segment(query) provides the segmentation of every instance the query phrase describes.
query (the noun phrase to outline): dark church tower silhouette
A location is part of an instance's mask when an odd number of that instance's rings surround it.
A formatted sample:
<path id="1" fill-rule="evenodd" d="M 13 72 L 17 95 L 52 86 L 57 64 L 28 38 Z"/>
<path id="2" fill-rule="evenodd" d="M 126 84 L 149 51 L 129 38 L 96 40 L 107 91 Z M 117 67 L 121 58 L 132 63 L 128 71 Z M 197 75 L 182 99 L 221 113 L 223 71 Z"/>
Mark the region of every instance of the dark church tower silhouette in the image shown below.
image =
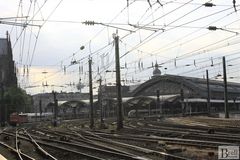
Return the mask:
<path id="1" fill-rule="evenodd" d="M 4 87 L 16 87 L 17 85 L 17 79 L 15 69 L 15 64 L 13 60 L 12 50 L 10 38 L 8 32 L 6 34 L 6 38 L 0 38 L 0 83 L 2 83 Z"/>

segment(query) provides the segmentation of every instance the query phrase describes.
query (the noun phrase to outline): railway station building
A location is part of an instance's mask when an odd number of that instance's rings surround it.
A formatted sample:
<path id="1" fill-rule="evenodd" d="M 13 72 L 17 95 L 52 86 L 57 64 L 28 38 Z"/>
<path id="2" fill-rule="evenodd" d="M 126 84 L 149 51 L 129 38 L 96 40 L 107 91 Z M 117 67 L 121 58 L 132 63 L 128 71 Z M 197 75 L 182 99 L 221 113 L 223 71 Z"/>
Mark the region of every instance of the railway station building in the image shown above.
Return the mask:
<path id="1" fill-rule="evenodd" d="M 163 76 L 156 63 L 152 78 L 145 82 L 137 86 L 122 86 L 122 91 L 123 111 L 125 117 L 132 113 L 135 117 L 139 111 L 140 115 L 142 111 L 145 116 L 156 115 L 184 115 L 205 114 L 209 112 L 212 113 L 219 113 L 224 112 L 224 85 L 223 81 L 215 80 L 209 80 L 210 100 L 210 108 L 207 107 L 208 92 L 207 85 L 207 79 L 165 74 Z M 66 96 L 62 93 L 58 95 L 58 101 L 65 101 L 60 105 L 59 114 L 65 115 L 78 117 L 78 115 L 87 114 L 89 113 L 89 94 L 77 93 L 79 94 L 72 93 L 72 96 Z M 94 97 L 94 112 L 97 117 L 100 113 L 100 106 L 98 100 L 100 97 L 102 104 L 104 117 L 116 117 L 117 111 L 117 101 L 116 86 L 112 86 L 103 85 L 101 88 L 101 97 L 97 96 Z M 229 111 L 240 111 L 240 84 L 236 83 L 228 82 L 228 101 Z M 48 112 L 53 110 L 53 105 L 51 108 L 52 97 L 43 105 Z M 43 95 L 36 95 L 36 107 L 38 108 L 39 98 L 43 100 L 45 96 Z M 48 98 L 52 96 L 49 95 L 45 95 Z"/>
<path id="2" fill-rule="evenodd" d="M 123 97 L 123 101 L 124 115 L 127 116 L 130 111 L 134 110 L 145 111 L 145 114 L 183 114 L 183 115 L 201 113 L 208 113 L 207 102 L 208 94 L 207 83 L 207 79 L 190 77 L 181 76 L 175 75 L 162 75 L 156 63 L 153 75 L 151 79 L 141 84 L 134 89 L 130 90 L 131 86 L 127 92 L 125 88 L 122 93 Z M 224 112 L 224 85 L 223 81 L 215 80 L 209 80 L 210 105 L 209 109 L 211 113 L 215 113 Z M 240 111 L 240 83 L 236 83 L 228 82 L 228 101 L 229 111 Z M 106 102 L 103 101 L 106 108 L 111 107 L 107 104 L 117 104 L 115 98 L 111 98 L 111 102 L 109 96 L 106 96 Z M 107 92 L 107 95 L 109 95 L 112 93 Z M 105 93 L 103 91 L 103 98 Z"/>

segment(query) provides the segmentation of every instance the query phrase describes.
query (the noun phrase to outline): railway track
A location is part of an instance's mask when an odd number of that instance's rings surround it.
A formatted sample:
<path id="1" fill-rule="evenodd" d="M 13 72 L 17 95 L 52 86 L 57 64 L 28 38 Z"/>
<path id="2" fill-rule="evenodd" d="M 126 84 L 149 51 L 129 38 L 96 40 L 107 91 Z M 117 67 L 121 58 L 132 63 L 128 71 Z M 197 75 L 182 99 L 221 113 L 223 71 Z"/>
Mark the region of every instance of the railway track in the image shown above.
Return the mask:
<path id="1" fill-rule="evenodd" d="M 170 154 L 165 152 L 161 152 L 150 149 L 145 148 L 136 146 L 137 145 L 133 145 L 126 143 L 120 142 L 109 139 L 107 139 L 103 137 L 101 137 L 93 133 L 89 132 L 81 131 L 85 133 L 85 134 L 94 135 L 90 137 L 76 131 L 70 131 L 73 133 L 57 131 L 52 132 L 47 130 L 42 131 L 44 132 L 48 132 L 46 133 L 59 136 L 63 135 L 67 135 L 70 139 L 73 137 L 78 137 L 87 141 L 98 145 L 101 144 L 100 147 L 105 146 L 109 146 L 116 151 L 122 153 L 124 153 L 124 155 L 130 155 L 134 157 L 134 159 L 160 159 L 158 158 L 167 159 L 188 159 L 183 157 Z M 126 157 L 126 159 L 131 159 L 128 157 Z M 143 143 L 142 141 L 138 143 Z M 77 140 L 74 138 L 73 138 L 73 139 Z M 130 152 L 131 150 L 131 154 Z"/>
<path id="2" fill-rule="evenodd" d="M 215 132 L 214 128 L 213 130 L 212 128 L 213 133 L 209 133 L 210 129 L 211 128 L 205 128 L 204 131 L 202 126 L 198 129 L 197 129 L 196 125 L 194 129 L 190 128 L 184 128 L 176 127 L 166 126 L 166 123 L 155 123 L 157 122 L 152 123 L 138 122 L 133 123 L 135 124 L 130 124 L 126 127 L 130 129 L 138 131 L 138 133 L 142 133 L 143 134 L 145 133 L 159 136 L 170 137 L 177 137 L 187 139 L 203 140 L 220 142 L 227 143 L 233 143 L 240 144 L 240 138 L 239 134 L 231 133 Z"/>
<path id="3" fill-rule="evenodd" d="M 218 145 L 240 145 L 240 138 L 238 129 L 232 128 L 228 130 L 215 130 L 215 127 L 213 133 L 207 133 L 213 127 L 204 126 L 200 123 L 196 126 L 184 124 L 174 124 L 164 120 L 158 121 L 136 120 L 126 121 L 123 131 L 115 131 L 114 129 L 90 130 L 85 126 L 80 125 L 77 122 L 73 124 L 69 122 L 66 124 L 62 124 L 61 127 L 52 128 L 48 128 L 48 125 L 43 125 L 39 127 L 34 126 L 26 130 L 24 129 L 19 129 L 17 133 L 10 130 L 4 130 L 1 137 L 8 136 L 15 142 L 14 146 L 8 145 L 12 143 L 0 142 L 0 152 L 1 150 L 1 146 L 6 148 L 5 144 L 13 148 L 12 154 L 18 157 L 18 153 L 24 159 L 23 154 L 33 159 L 38 159 L 22 149 L 22 144 L 29 142 L 41 157 L 45 157 L 41 159 L 53 159 L 70 160 L 86 159 L 101 160 L 108 159 L 115 160 L 122 159 L 137 160 L 180 159 L 195 159 L 200 157 L 196 155 L 200 151 L 202 157 L 207 158 L 209 152 L 214 152 L 214 158 L 216 158 Z M 190 154 L 193 149 L 194 155 L 188 155 Z M 21 145 L 16 146 L 20 140 Z M 114 124 L 110 127 L 114 128 Z"/>
<path id="4" fill-rule="evenodd" d="M 66 159 L 69 159 L 69 154 L 70 155 L 71 155 L 70 157 L 75 157 L 70 159 L 76 159 L 76 160 L 80 159 L 84 159 L 89 160 L 87 159 L 98 160 L 105 160 L 102 158 L 100 158 L 96 156 L 91 155 L 78 151 L 72 150 L 68 148 L 54 144 L 50 144 L 50 143 L 38 140 L 35 140 L 38 144 L 45 147 L 49 149 L 54 150 L 54 152 L 52 151 L 50 152 L 53 152 L 57 158 L 55 159 L 65 159 L 65 158 L 60 156 L 61 154 L 59 153 L 63 152 L 66 157 L 67 155 Z M 23 136 L 19 136 L 19 140 L 20 139 L 23 141 L 30 141 L 29 139 Z M 5 132 L 3 134 L 14 137 L 14 135 L 13 133 Z M 44 158 L 42 159 L 47 159 L 45 158 Z"/>
<path id="5" fill-rule="evenodd" d="M 34 158 L 26 154 L 21 152 L 19 145 L 18 134 L 18 130 L 16 130 L 15 133 L 15 148 L 1 141 L 0 140 L 0 145 L 6 149 L 11 153 L 15 155 L 15 159 L 16 158 L 20 160 L 35 160 Z M 1 136 L 3 133 L 6 129 L 4 129 L 0 134 Z"/>
<path id="6" fill-rule="evenodd" d="M 121 153 L 121 151 L 116 152 L 116 148 L 115 151 L 111 151 L 103 149 L 96 148 L 84 145 L 82 145 L 73 141 L 60 141 L 55 139 L 41 138 L 37 138 L 33 136 L 31 137 L 34 137 L 36 142 L 42 146 L 44 146 L 53 148 L 67 152 L 71 152 L 71 154 L 75 153 L 76 154 L 81 154 L 81 156 L 87 159 L 94 159 L 99 160 L 108 159 L 115 160 L 121 159 L 136 160 L 149 159 L 144 157 L 134 155 L 129 153 Z M 22 135 L 17 137 L 23 140 L 27 140 L 27 138 Z M 14 136 L 14 134 L 5 132 L 2 134 L 5 134 L 9 136 Z M 81 153 L 78 151 L 82 151 Z M 96 156 L 93 155 L 98 155 Z"/>
<path id="7" fill-rule="evenodd" d="M 240 145 L 240 138 L 237 134 L 237 132 L 234 133 L 230 132 L 216 132 L 212 134 L 207 133 L 209 128 L 210 127 L 200 126 L 201 127 L 195 126 L 185 126 L 181 128 L 181 125 L 175 128 L 174 125 L 169 127 L 168 127 L 166 122 L 155 122 L 153 123 L 145 121 L 147 123 L 139 122 L 135 122 L 139 124 L 134 126 L 131 123 L 131 127 L 125 127 L 126 130 L 117 134 L 109 134 L 100 131 L 94 131 L 95 136 L 90 135 L 93 132 L 87 132 L 75 126 L 71 126 L 74 133 L 69 134 L 68 130 L 67 135 L 75 138 L 77 134 L 86 139 L 99 144 L 99 143 L 106 144 L 105 146 L 116 146 L 122 143 L 125 144 L 129 144 L 129 146 L 122 146 L 122 150 L 126 149 L 136 153 L 137 156 L 137 148 L 147 148 L 151 150 L 164 151 L 163 153 L 167 153 L 167 150 L 158 146 L 163 144 L 170 148 L 170 149 L 174 148 L 189 147 L 195 147 L 196 150 L 199 149 L 206 151 L 206 148 L 210 148 L 210 152 L 216 152 L 219 145 Z M 150 152 L 146 151 L 145 155 L 158 154 L 159 157 L 161 157 L 159 153 Z M 66 133 L 66 132 L 55 131 L 56 134 L 62 134 Z M 130 145 L 139 146 L 135 148 Z M 160 125 L 164 123 L 164 126 Z M 108 129 L 108 133 L 111 131 Z"/>
<path id="8" fill-rule="evenodd" d="M 87 139 L 82 136 L 83 135 L 76 133 L 78 132 L 70 131 L 73 133 L 67 132 L 68 133 L 64 132 L 56 131 L 42 130 L 40 132 L 38 131 L 34 131 L 33 129 L 33 132 L 40 133 L 42 136 L 41 140 L 49 141 L 49 139 L 61 139 L 65 141 L 71 141 L 69 140 L 80 143 L 79 142 L 83 143 L 86 148 L 86 145 L 96 147 L 94 148 L 104 149 L 110 151 L 116 152 L 122 154 L 129 155 L 133 155 L 126 152 L 104 145 L 95 142 Z M 49 138 L 45 138 L 45 135 L 49 136 L 47 137 Z"/>
<path id="9" fill-rule="evenodd" d="M 17 153 L 17 159 L 22 160 L 23 160 L 22 156 L 21 155 L 20 145 L 20 141 L 18 139 L 19 134 L 18 136 L 18 134 L 19 130 L 16 130 L 15 135 L 15 146 Z"/>
<path id="10" fill-rule="evenodd" d="M 119 142 L 117 141 L 113 141 L 110 137 L 106 138 L 95 133 L 87 131 L 81 131 L 84 135 L 85 133 L 84 137 L 88 139 L 103 142 L 107 142 L 111 144 L 122 146 L 128 148 L 130 150 L 136 150 L 136 151 L 140 150 L 140 151 L 145 153 L 146 154 L 150 154 L 157 155 L 165 159 L 187 159 L 187 158 L 179 156 L 178 156 L 164 152 L 160 152 L 155 150 L 145 148 L 136 146 L 134 143 L 133 145 L 126 143 Z M 122 140 L 127 141 L 131 141 L 131 139 L 127 138 L 126 139 L 122 139 Z M 141 139 L 140 141 L 139 139 L 139 143 L 143 143 L 144 141 L 144 139 Z M 151 141 L 147 141 L 148 144 Z M 152 142 L 156 144 L 158 143 L 154 142 Z M 128 136 L 127 134 L 126 137 Z M 125 138 L 125 135 L 124 136 Z"/>
<path id="11" fill-rule="evenodd" d="M 144 150 L 142 151 L 146 153 L 144 154 L 151 154 L 156 155 L 162 158 L 167 159 L 180 159 L 178 160 L 184 159 L 188 159 L 188 158 L 176 155 L 161 151 L 150 149 L 143 148 L 141 147 L 137 147 L 135 143 L 138 142 L 138 144 L 140 143 L 144 143 L 144 142 L 149 145 L 149 143 L 158 144 L 158 141 L 151 140 L 147 139 L 148 140 L 141 138 L 137 140 L 134 138 L 135 136 L 134 134 L 132 137 L 128 137 L 128 135 L 124 134 L 122 138 L 121 138 L 117 140 L 121 140 L 120 142 L 118 141 L 112 141 L 117 139 L 112 138 L 112 136 L 106 136 L 106 137 L 95 133 L 89 132 L 85 132 L 85 133 L 89 134 L 84 136 L 87 138 L 93 140 L 102 142 L 106 142 L 111 143 L 115 145 L 118 145 L 126 147 L 131 150 L 131 149 L 136 150 Z M 122 143 L 123 141 L 129 143 L 129 142 L 134 141 L 133 145 L 130 144 Z M 111 135 L 113 134 L 108 134 Z M 115 133 L 114 135 L 116 135 Z"/>
<path id="12" fill-rule="evenodd" d="M 191 133 L 196 133 L 196 132 L 201 134 L 205 134 L 208 133 L 209 130 L 212 129 L 214 130 L 214 135 L 220 136 L 239 138 L 239 136 L 240 130 L 239 133 L 235 134 L 236 133 L 229 133 L 216 131 L 215 128 L 208 127 L 202 128 L 204 127 L 199 127 L 195 126 L 194 128 L 188 128 L 185 126 L 172 126 L 165 123 L 152 124 L 151 122 L 151 124 L 147 123 L 149 124 L 140 125 L 141 126 L 147 126 L 154 129 L 158 129 L 165 130 L 163 129 L 174 131 L 184 132 Z M 131 125 L 133 126 L 133 128 L 139 127 L 139 125 Z"/>
<path id="13" fill-rule="evenodd" d="M 22 158 L 25 160 L 25 159 L 28 160 L 35 160 L 35 159 L 26 154 L 25 154 L 21 152 L 20 152 L 14 148 L 10 146 L 3 142 L 0 142 L 0 145 L 5 148 L 10 152 L 14 154 L 16 157 L 17 159 L 17 157 L 20 158 L 21 157 Z M 20 157 L 18 156 L 20 155 Z"/>
<path id="14" fill-rule="evenodd" d="M 188 130 L 184 131 L 184 129 L 182 130 L 178 130 L 178 128 L 157 127 L 151 127 L 153 126 L 148 127 L 142 126 L 143 127 L 138 126 L 134 127 L 130 126 L 131 127 L 126 126 L 126 128 L 127 128 L 134 133 L 134 132 L 138 132 L 138 133 L 154 135 L 164 137 L 176 137 L 185 139 L 202 140 L 213 141 L 225 143 L 231 143 L 240 144 L 240 136 L 229 134 L 219 134 L 213 133 L 215 134 L 210 134 L 202 132 L 198 132 L 197 130 Z"/>
<path id="15" fill-rule="evenodd" d="M 24 134 L 28 137 L 31 142 L 35 147 L 40 154 L 43 155 L 43 156 L 45 159 L 54 160 L 58 160 L 50 154 L 41 147 L 32 137 L 27 131 L 26 129 L 23 129 Z"/>
<path id="16" fill-rule="evenodd" d="M 158 121 L 160 122 L 154 121 L 148 121 L 150 124 L 163 127 L 169 127 L 181 129 L 192 130 L 197 130 L 201 132 L 205 132 L 205 133 L 210 129 L 214 129 L 216 133 L 221 134 L 234 134 L 238 135 L 240 133 L 240 129 L 239 125 L 235 126 L 229 125 L 228 127 L 225 123 L 225 125 L 222 125 L 220 124 L 225 122 L 222 120 L 209 119 L 199 120 L 198 119 L 194 121 L 195 120 L 189 119 L 183 120 L 175 119 L 169 120 L 169 119 L 165 121 Z M 139 122 L 143 123 L 146 121 L 142 120 L 134 120 L 130 122 L 135 124 Z M 176 122 L 181 121 L 180 123 L 176 123 Z M 216 122 L 213 121 L 215 120 Z M 238 122 L 237 120 L 236 123 Z"/>
<path id="17" fill-rule="evenodd" d="M 125 135 L 115 134 L 97 133 L 96 134 L 106 138 L 114 139 L 118 139 L 123 140 L 144 142 L 149 143 L 147 142 L 157 143 L 161 141 L 161 142 L 165 142 L 167 144 L 177 144 L 189 146 L 194 146 L 200 148 L 206 147 L 207 148 L 218 148 L 218 146 L 223 145 L 238 145 L 235 143 L 227 143 L 211 141 L 201 140 L 196 140 L 179 138 L 165 137 L 153 136 L 149 136 L 130 134 L 123 134 Z"/>

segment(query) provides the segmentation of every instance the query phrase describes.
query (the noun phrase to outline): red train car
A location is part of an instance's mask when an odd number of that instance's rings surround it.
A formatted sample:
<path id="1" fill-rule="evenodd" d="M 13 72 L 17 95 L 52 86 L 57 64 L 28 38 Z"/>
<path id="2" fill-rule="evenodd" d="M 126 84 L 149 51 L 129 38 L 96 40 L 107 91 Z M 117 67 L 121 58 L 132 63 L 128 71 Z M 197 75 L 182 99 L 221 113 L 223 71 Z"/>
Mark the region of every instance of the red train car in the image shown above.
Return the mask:
<path id="1" fill-rule="evenodd" d="M 27 114 L 23 114 L 13 113 L 10 115 L 10 124 L 11 124 L 15 125 L 24 123 L 28 122 L 28 119 Z"/>

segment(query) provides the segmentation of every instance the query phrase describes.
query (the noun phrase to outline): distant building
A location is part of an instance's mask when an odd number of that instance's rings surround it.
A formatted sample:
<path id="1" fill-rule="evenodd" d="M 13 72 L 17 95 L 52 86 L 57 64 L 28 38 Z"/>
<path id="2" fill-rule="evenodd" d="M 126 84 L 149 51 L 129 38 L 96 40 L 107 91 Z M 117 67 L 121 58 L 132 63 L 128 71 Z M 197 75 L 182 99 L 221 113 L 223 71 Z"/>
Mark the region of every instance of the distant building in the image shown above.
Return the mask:
<path id="1" fill-rule="evenodd" d="M 34 105 L 34 111 L 35 111 L 39 112 L 40 108 L 39 109 L 40 102 L 41 100 L 42 110 L 44 113 L 47 109 L 46 107 L 51 103 L 53 103 L 53 94 L 51 93 L 40 93 L 32 96 Z M 89 93 L 82 93 L 78 92 L 74 93 L 70 92 L 71 93 L 61 92 L 59 94 L 58 92 L 56 97 L 58 101 L 77 101 L 88 100 L 89 98 Z M 98 96 L 94 95 L 93 99 L 97 99 L 97 97 Z"/>
<path id="2" fill-rule="evenodd" d="M 6 87 L 16 87 L 17 85 L 17 79 L 15 69 L 15 65 L 13 59 L 12 53 L 11 42 L 8 33 L 7 34 L 6 38 L 0 38 L 0 83 L 3 83 L 3 86 Z"/>
<path id="3" fill-rule="evenodd" d="M 224 112 L 224 85 L 223 81 L 209 80 L 210 103 L 207 103 L 208 96 L 207 81 L 206 79 L 166 74 L 162 75 L 158 65 L 156 62 L 152 77 L 152 78 L 145 82 L 139 85 L 129 86 L 121 86 L 122 103 L 124 116 L 137 117 L 138 113 L 144 116 L 175 114 L 178 115 L 188 115 L 212 113 L 219 113 Z M 102 85 L 99 89 L 99 97 L 94 96 L 94 116 L 99 117 L 101 108 L 102 106 L 103 116 L 104 118 L 111 117 L 116 117 L 118 112 L 117 90 L 116 86 Z M 58 93 L 56 98 L 60 101 L 64 101 L 59 107 L 60 109 L 59 113 L 64 115 L 71 114 L 75 117 L 83 111 L 88 117 L 89 105 L 89 93 Z M 229 111 L 240 111 L 240 83 L 236 83 L 228 82 L 228 107 Z M 49 104 L 53 102 L 53 97 L 51 93 L 44 94 L 33 95 L 35 111 L 38 111 L 40 100 L 44 110 L 49 108 Z M 51 107 L 49 111 L 53 110 Z"/>
<path id="4" fill-rule="evenodd" d="M 116 86 L 111 86 L 103 85 L 102 88 L 102 93 L 104 98 L 117 98 L 117 91 Z M 122 96 L 123 97 L 128 97 L 129 95 L 130 87 L 128 86 L 121 86 Z"/>

